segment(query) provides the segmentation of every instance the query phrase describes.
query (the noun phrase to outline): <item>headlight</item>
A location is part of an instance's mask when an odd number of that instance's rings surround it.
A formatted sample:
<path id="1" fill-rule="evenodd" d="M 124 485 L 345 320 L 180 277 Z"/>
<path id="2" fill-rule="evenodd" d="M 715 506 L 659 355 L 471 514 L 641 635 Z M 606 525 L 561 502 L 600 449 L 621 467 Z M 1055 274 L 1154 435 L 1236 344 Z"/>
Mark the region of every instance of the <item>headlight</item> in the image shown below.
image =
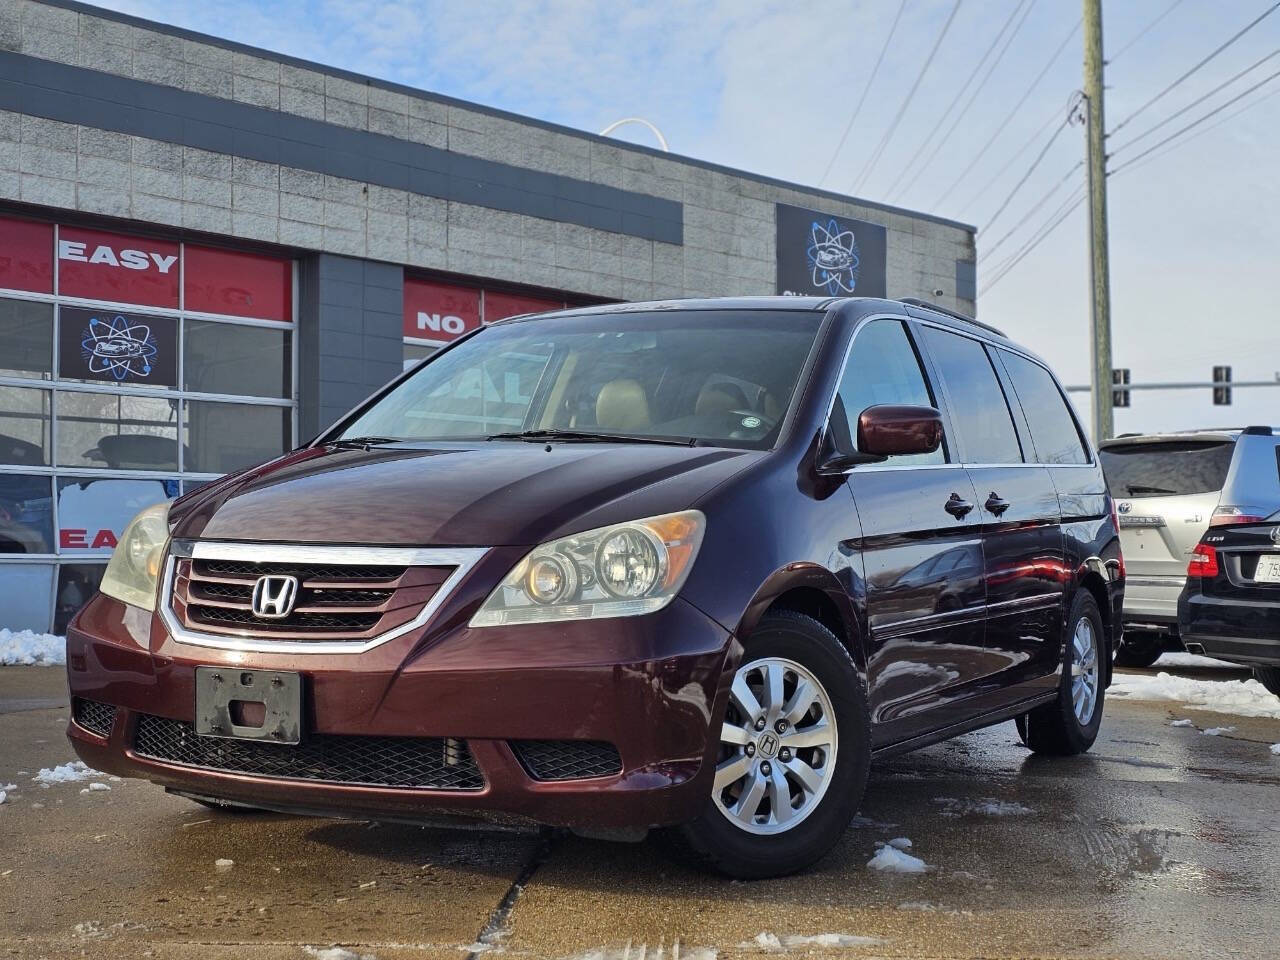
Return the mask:
<path id="1" fill-rule="evenodd" d="M 683 586 L 700 546 L 705 528 L 705 517 L 700 511 L 685 511 L 592 530 L 538 546 L 509 573 L 472 618 L 471 627 L 630 616 L 653 612 L 665 607 Z"/>
<path id="2" fill-rule="evenodd" d="M 149 610 L 155 610 L 158 577 L 169 537 L 167 519 L 170 503 L 164 502 L 144 509 L 129 524 L 109 560 L 99 588 L 102 593 L 127 603 Z"/>

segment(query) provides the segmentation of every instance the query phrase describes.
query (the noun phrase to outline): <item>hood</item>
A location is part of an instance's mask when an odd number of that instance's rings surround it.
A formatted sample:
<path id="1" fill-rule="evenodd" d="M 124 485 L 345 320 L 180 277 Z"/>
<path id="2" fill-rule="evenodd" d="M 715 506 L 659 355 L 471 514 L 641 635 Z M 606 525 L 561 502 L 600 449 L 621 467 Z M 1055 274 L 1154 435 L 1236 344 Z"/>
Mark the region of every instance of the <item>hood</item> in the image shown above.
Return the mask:
<path id="1" fill-rule="evenodd" d="M 601 443 L 530 443 L 514 441 L 422 446 L 391 446 L 367 450 L 318 447 L 296 451 L 276 461 L 214 483 L 176 502 L 170 516 L 173 537 L 185 539 L 421 546 L 527 546 L 583 529 L 688 508 L 720 482 L 764 456 L 761 452 L 699 447 Z"/>

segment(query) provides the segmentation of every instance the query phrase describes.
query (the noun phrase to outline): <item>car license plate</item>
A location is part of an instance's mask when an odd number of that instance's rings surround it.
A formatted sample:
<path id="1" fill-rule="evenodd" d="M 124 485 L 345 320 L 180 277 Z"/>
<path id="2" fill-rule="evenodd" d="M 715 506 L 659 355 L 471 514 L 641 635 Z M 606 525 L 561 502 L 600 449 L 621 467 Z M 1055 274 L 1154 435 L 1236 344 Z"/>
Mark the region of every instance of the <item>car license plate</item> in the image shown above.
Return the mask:
<path id="1" fill-rule="evenodd" d="M 195 732 L 201 735 L 262 741 L 283 744 L 298 744 L 301 737 L 301 707 L 302 679 L 300 674 L 273 670 L 244 670 L 231 667 L 203 667 L 195 670 Z"/>
<path id="2" fill-rule="evenodd" d="M 1260 557 L 1254 576 L 1255 582 L 1272 583 L 1280 583 L 1280 555 L 1268 554 Z"/>

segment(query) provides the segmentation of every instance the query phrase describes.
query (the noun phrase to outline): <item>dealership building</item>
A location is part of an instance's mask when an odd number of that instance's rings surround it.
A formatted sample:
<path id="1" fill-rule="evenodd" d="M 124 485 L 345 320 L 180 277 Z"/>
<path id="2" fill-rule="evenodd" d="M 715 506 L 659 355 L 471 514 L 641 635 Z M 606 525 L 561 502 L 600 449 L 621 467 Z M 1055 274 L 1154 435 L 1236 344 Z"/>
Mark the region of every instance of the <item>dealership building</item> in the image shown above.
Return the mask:
<path id="1" fill-rule="evenodd" d="M 972 314 L 975 300 L 974 231 L 970 226 L 648 149 L 65 0 L 0 0 L 0 626 L 58 631 L 95 586 L 123 526 L 137 510 L 304 442 L 403 369 L 474 327 L 519 313 L 609 301 L 784 293 L 922 297 Z"/>

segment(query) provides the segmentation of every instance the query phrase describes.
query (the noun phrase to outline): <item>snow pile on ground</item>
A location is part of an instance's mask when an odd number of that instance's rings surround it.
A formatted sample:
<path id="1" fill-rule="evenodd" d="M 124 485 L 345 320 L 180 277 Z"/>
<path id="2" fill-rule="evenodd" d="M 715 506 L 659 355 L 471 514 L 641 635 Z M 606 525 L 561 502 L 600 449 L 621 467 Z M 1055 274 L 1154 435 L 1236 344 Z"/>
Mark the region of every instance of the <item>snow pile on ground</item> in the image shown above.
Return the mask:
<path id="1" fill-rule="evenodd" d="M 881 938 L 833 933 L 827 933 L 811 935 L 779 935 L 769 932 L 761 932 L 752 940 L 739 944 L 739 949 L 749 949 L 756 948 L 771 952 L 808 947 L 840 948 L 881 945 L 885 942 Z M 682 952 L 681 957 L 687 957 Z"/>
<path id="2" fill-rule="evenodd" d="M 908 853 L 899 846 L 887 843 L 880 846 L 867 865 L 870 869 L 884 872 L 907 873 L 925 873 L 931 868 L 923 860 Z"/>
<path id="3" fill-rule="evenodd" d="M 37 633 L 29 630 L 14 631 L 6 628 L 0 628 L 0 666 L 23 665 L 59 665 L 65 663 L 66 637 L 50 634 Z"/>
<path id="4" fill-rule="evenodd" d="M 702 946 L 686 946 L 677 939 L 672 945 L 669 954 L 661 941 L 656 947 L 643 942 L 639 943 L 629 941 L 623 945 L 592 948 L 573 955 L 569 960 L 647 960 L 663 960 L 669 956 L 673 960 L 717 960 L 718 952 L 715 948 Z M 754 941 L 739 945 L 743 949 L 752 949 L 758 946 Z M 483 950 L 502 950 L 503 948 L 482 943 Z M 474 953 L 474 946 L 466 948 Z"/>
<path id="5" fill-rule="evenodd" d="M 943 805 L 941 815 L 945 817 L 959 817 L 970 814 L 989 816 L 1015 816 L 1031 814 L 1035 811 L 1030 808 L 1018 803 L 995 799 L 963 800 L 947 797 L 935 797 L 934 802 Z"/>
<path id="6" fill-rule="evenodd" d="M 1152 701 L 1178 701 L 1197 708 L 1242 716 L 1280 719 L 1280 698 L 1270 693 L 1256 680 L 1208 680 L 1177 677 L 1163 671 L 1154 676 L 1116 672 L 1112 686 L 1107 691 L 1107 697 Z"/>
<path id="7" fill-rule="evenodd" d="M 304 946 L 304 950 L 307 955 L 318 960 L 377 960 L 373 955 L 359 954 L 341 947 L 318 948 L 311 946 Z"/>
<path id="8" fill-rule="evenodd" d="M 1240 665 L 1200 655 L 1192 654 L 1185 652 L 1169 652 L 1163 654 L 1158 661 L 1159 666 L 1205 668 L 1222 668 L 1236 670 L 1246 669 Z"/>
<path id="9" fill-rule="evenodd" d="M 1178 719 L 1171 722 L 1170 726 L 1177 728 L 1186 728 L 1194 726 L 1192 719 Z"/>
<path id="10" fill-rule="evenodd" d="M 52 768 L 42 768 L 32 780 L 46 788 L 54 784 L 77 782 L 104 776 L 104 774 L 89 767 L 82 761 L 74 761 Z"/>
<path id="11" fill-rule="evenodd" d="M 4 804 L 7 799 L 7 790 L 0 790 L 0 804 Z"/>
<path id="12" fill-rule="evenodd" d="M 1280 743 L 1276 743 L 1270 747 L 1270 751 L 1272 754 L 1280 756 Z"/>
<path id="13" fill-rule="evenodd" d="M 1236 726 L 1223 726 L 1210 728 L 1201 731 L 1203 735 L 1215 737 L 1225 734 L 1236 732 Z"/>

